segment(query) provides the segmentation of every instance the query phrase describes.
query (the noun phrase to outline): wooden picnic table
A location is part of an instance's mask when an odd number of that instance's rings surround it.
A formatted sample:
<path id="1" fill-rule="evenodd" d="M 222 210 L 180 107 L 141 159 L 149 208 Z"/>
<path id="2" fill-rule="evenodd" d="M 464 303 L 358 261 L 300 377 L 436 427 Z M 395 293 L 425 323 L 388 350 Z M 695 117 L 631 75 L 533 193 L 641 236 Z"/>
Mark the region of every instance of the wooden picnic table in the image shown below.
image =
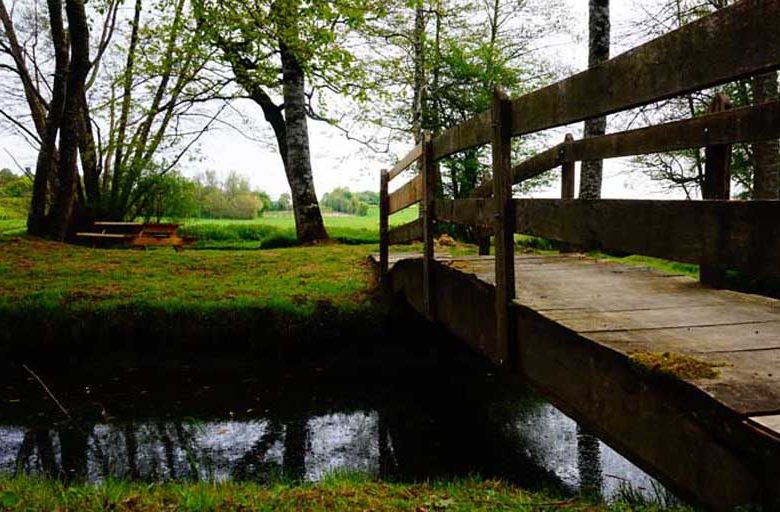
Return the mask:
<path id="1" fill-rule="evenodd" d="M 78 232 L 76 236 L 84 240 L 90 240 L 97 243 L 101 242 L 112 243 L 123 243 L 135 248 L 145 249 L 149 246 L 172 246 L 177 252 L 196 240 L 191 237 L 184 237 L 177 234 L 180 223 L 147 223 L 104 221 L 93 222 L 94 231 Z"/>

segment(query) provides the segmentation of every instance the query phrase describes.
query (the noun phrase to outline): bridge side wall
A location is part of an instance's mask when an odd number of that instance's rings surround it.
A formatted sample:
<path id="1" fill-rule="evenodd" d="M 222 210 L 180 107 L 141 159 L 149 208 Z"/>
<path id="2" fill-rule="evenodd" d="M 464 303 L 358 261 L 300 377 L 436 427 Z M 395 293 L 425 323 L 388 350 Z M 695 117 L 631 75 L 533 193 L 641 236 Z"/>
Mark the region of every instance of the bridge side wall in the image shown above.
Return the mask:
<path id="1" fill-rule="evenodd" d="M 778 479 L 767 472 L 757 474 L 745 465 L 738 456 L 716 439 L 702 423 L 680 407 L 667 392 L 632 366 L 626 357 L 578 335 L 528 308 L 515 305 L 512 313 L 517 325 L 515 345 L 520 364 L 517 375 L 538 389 L 544 396 L 567 414 L 597 433 L 607 442 L 679 495 L 715 510 L 728 510 L 743 504 L 764 502 L 771 509 L 778 509 L 777 496 L 766 496 L 778 483 L 760 480 Z M 436 320 L 450 332 L 496 363 L 499 358 L 495 334 L 494 287 L 438 261 L 435 266 Z M 422 260 L 404 260 L 396 263 L 391 272 L 393 290 L 404 297 L 417 311 L 422 312 Z"/>

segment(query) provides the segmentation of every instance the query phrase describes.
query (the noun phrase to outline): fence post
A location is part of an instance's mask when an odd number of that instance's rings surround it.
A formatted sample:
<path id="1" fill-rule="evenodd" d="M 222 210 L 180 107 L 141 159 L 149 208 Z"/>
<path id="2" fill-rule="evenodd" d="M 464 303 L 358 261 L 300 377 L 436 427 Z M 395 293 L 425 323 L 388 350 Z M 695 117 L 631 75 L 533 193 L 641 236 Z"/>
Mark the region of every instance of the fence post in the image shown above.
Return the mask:
<path id="1" fill-rule="evenodd" d="M 561 163 L 561 200 L 573 200 L 575 197 L 575 161 Z M 560 156 L 562 160 L 570 153 L 570 145 L 574 140 L 572 133 L 566 133 L 564 141 L 564 145 L 561 149 Z M 565 242 L 559 243 L 559 252 L 564 253 L 570 253 L 575 252 L 575 248 L 572 244 Z"/>
<path id="2" fill-rule="evenodd" d="M 423 236 L 424 244 L 423 267 L 423 294 L 424 310 L 429 319 L 433 320 L 435 315 L 433 267 L 434 259 L 434 240 L 435 218 L 434 205 L 436 190 L 436 168 L 433 156 L 432 136 L 427 131 L 423 136 L 422 142 L 423 146 L 422 155 L 423 191 L 421 210 L 423 218 Z"/>
<path id="3" fill-rule="evenodd" d="M 705 147 L 705 169 L 702 187 L 702 198 L 710 200 L 730 200 L 731 162 L 732 146 L 728 144 L 709 146 Z M 723 287 L 725 278 L 725 268 L 714 265 L 700 265 L 700 281 L 704 284 L 717 288 Z M 730 99 L 725 94 L 719 93 L 713 99 L 709 109 L 710 113 L 721 112 L 731 108 Z"/>
<path id="4" fill-rule="evenodd" d="M 561 167 L 561 199 L 574 199 L 575 195 L 575 164 L 574 160 L 569 162 L 564 162 Z M 565 147 L 562 150 L 564 157 L 567 153 L 568 146 L 575 140 L 571 133 L 566 133 L 564 143 Z"/>
<path id="5" fill-rule="evenodd" d="M 494 225 L 495 251 L 496 305 L 497 352 L 500 365 L 508 363 L 512 367 L 516 366 L 517 352 L 513 342 L 513 324 L 510 314 L 511 302 L 515 297 L 514 236 L 515 214 L 512 193 L 511 142 L 512 118 L 511 102 L 505 90 L 501 87 L 495 87 L 492 103 L 492 154 L 493 192 L 496 212 Z"/>
<path id="6" fill-rule="evenodd" d="M 388 232 L 389 216 L 389 199 L 388 190 L 389 178 L 387 169 L 382 169 L 380 176 L 380 224 L 379 228 L 380 232 L 380 284 L 384 292 L 389 290 L 389 236 Z"/>

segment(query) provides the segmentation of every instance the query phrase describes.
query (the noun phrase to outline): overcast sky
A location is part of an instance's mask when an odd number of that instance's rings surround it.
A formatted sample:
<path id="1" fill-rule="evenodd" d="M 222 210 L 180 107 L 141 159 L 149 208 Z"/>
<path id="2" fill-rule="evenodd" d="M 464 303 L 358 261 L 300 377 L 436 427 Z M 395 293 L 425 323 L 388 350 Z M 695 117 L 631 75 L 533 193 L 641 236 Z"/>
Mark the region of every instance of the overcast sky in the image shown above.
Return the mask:
<path id="1" fill-rule="evenodd" d="M 184 174 L 191 175 L 210 168 L 221 174 L 234 170 L 248 177 L 253 187 L 263 189 L 274 197 L 289 190 L 278 153 L 273 145 L 264 145 L 248 139 L 227 128 L 205 134 L 195 154 L 181 168 Z M 381 160 L 366 153 L 357 142 L 348 141 L 339 131 L 322 123 L 310 121 L 311 152 L 316 190 L 319 196 L 337 186 L 346 186 L 354 190 L 378 190 L 378 174 L 383 165 Z M 603 195 L 608 198 L 633 198 L 657 196 L 664 193 L 657 185 L 629 170 L 624 159 L 606 161 Z M 557 41 L 554 51 L 557 57 L 575 70 L 584 70 L 587 66 L 587 20 L 588 0 L 558 0 L 568 4 L 577 24 L 572 31 L 581 37 Z M 624 35 L 629 33 L 630 22 L 642 17 L 642 7 L 656 0 L 612 0 L 612 55 L 627 50 Z M 18 168 L 11 155 L 23 166 L 34 167 L 36 153 L 21 140 L 6 133 L 0 136 L 0 167 Z M 236 103 L 236 108 L 246 115 L 258 119 L 256 130 L 265 132 L 263 137 L 272 141 L 270 129 L 262 120 L 262 112 L 253 102 L 245 101 Z M 557 193 L 557 187 L 532 194 L 537 197 L 554 197 Z M 399 145 L 393 149 L 399 159 L 410 147 Z M 576 138 L 581 135 L 581 126 L 573 130 Z"/>

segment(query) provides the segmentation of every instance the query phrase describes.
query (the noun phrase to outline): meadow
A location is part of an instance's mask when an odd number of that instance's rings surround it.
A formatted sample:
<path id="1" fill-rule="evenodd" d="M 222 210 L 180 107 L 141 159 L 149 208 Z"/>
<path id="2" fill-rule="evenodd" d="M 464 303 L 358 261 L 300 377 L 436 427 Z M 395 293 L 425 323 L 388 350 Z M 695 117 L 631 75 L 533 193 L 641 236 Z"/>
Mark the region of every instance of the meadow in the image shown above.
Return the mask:
<path id="1" fill-rule="evenodd" d="M 194 248 L 229 249 L 250 249 L 257 248 L 266 249 L 298 246 L 295 233 L 295 224 L 292 212 L 266 212 L 259 218 L 251 220 L 207 219 L 190 219 L 178 220 L 182 224 L 179 233 L 197 238 Z M 323 219 L 330 237 L 337 242 L 350 245 L 375 244 L 379 242 L 379 214 L 378 207 L 371 207 L 367 216 L 348 215 L 332 212 L 323 212 Z M 401 225 L 417 218 L 418 212 L 417 208 L 409 208 L 391 217 L 390 226 Z"/>

